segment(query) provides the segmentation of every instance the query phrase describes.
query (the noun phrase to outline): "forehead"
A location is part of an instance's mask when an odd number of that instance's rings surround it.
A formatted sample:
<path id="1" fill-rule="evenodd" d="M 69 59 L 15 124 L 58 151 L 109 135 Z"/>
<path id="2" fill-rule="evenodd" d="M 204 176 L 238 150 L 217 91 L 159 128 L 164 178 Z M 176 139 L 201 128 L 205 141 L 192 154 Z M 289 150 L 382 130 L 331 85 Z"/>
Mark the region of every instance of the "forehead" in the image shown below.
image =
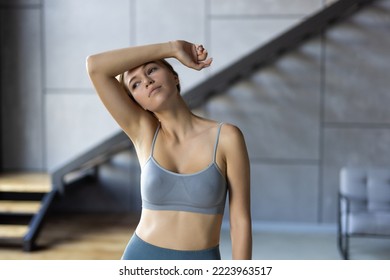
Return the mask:
<path id="1" fill-rule="evenodd" d="M 153 64 L 155 64 L 162 65 L 156 61 L 151 61 L 153 62 L 149 62 L 134 68 L 127 71 L 126 70 L 125 77 L 128 79 L 130 79 L 140 73 L 142 73 L 147 66 Z"/>

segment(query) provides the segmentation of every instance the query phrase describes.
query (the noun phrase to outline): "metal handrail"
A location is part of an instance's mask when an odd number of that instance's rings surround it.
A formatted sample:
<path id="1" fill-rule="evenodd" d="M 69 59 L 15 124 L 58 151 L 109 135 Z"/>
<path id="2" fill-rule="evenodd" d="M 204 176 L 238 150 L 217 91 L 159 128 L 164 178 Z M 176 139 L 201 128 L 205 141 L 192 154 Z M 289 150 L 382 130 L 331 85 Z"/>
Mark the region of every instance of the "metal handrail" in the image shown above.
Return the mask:
<path id="1" fill-rule="evenodd" d="M 64 192 L 65 176 L 71 172 L 75 172 L 82 173 L 97 166 L 106 162 L 114 155 L 125 150 L 129 150 L 133 149 L 132 143 L 125 133 L 121 131 L 117 133 L 113 136 L 104 141 L 98 145 L 88 150 L 81 155 L 77 156 L 66 163 L 59 168 L 54 171 L 51 175 L 53 188 L 58 190 L 62 193 Z"/>
<path id="2" fill-rule="evenodd" d="M 376 0 L 339 0 L 309 17 L 267 43 L 261 47 L 255 50 L 244 57 L 188 91 L 184 96 L 187 103 L 192 108 L 200 106 L 208 99 L 214 95 L 223 91 L 237 81 L 246 78 L 251 75 L 254 71 L 266 66 L 285 53 L 294 49 L 300 45 L 308 39 L 320 34 L 327 28 L 340 20 L 345 18 L 358 10 L 365 5 L 366 5 Z"/>

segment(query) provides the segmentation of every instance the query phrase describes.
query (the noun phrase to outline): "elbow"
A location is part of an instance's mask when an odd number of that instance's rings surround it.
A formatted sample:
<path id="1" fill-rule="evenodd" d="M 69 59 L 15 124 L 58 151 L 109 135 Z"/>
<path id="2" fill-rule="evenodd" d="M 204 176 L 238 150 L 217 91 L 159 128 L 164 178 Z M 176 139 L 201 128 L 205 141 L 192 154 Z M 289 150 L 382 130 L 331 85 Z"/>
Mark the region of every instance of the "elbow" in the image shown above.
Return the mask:
<path id="1" fill-rule="evenodd" d="M 91 75 L 95 73 L 96 73 L 97 68 L 96 65 L 96 59 L 94 55 L 91 55 L 86 58 L 86 65 L 87 73 L 88 71 L 89 75 Z"/>
<path id="2" fill-rule="evenodd" d="M 233 211 L 230 217 L 230 230 L 232 231 L 236 231 L 240 232 L 244 230 L 250 233 L 252 232 L 252 222 L 250 210 L 249 209 L 244 213 L 238 213 L 236 216 Z"/>
<path id="3" fill-rule="evenodd" d="M 241 219 L 239 220 L 234 220 L 230 221 L 230 229 L 232 232 L 236 231 L 240 232 L 245 231 L 249 233 L 253 232 L 252 231 L 252 226 L 251 219 Z"/>

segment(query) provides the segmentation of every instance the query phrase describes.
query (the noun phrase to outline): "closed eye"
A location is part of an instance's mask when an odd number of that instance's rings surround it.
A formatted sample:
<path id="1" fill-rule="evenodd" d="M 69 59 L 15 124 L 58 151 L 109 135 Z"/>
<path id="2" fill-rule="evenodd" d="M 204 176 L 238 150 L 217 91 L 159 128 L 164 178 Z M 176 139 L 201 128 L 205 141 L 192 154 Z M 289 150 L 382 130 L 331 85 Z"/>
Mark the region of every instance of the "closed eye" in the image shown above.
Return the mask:
<path id="1" fill-rule="evenodd" d="M 148 75 L 152 74 L 154 72 L 158 69 L 157 66 L 152 66 L 154 67 L 150 67 L 147 72 Z"/>

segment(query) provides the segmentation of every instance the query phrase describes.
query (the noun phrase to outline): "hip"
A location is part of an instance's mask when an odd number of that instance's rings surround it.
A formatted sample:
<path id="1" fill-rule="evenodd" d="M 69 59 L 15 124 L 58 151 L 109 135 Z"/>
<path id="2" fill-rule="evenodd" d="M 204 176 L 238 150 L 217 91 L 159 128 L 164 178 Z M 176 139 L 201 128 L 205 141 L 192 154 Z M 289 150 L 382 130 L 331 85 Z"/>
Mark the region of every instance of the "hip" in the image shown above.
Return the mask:
<path id="1" fill-rule="evenodd" d="M 211 248 L 200 250 L 178 250 L 165 248 L 154 245 L 142 240 L 135 232 L 129 242 L 122 256 L 122 260 L 221 260 L 219 245 L 215 246 Z"/>

